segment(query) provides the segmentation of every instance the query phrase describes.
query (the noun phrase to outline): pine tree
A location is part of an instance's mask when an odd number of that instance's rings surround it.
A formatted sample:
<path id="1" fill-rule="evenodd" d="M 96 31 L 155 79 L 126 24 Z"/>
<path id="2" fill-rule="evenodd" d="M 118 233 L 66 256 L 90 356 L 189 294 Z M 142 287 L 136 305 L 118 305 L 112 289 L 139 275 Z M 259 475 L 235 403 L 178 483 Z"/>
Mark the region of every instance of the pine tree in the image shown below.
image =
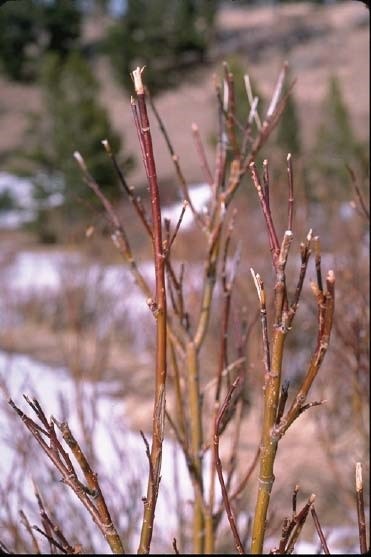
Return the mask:
<path id="1" fill-rule="evenodd" d="M 184 77 L 186 69 L 203 61 L 212 35 L 213 25 L 217 4 L 217 0 L 157 0 L 150 1 L 144 0 L 128 0 L 125 14 L 112 26 L 107 35 L 106 48 L 116 75 L 125 88 L 132 91 L 132 83 L 130 79 L 130 72 L 138 65 L 146 65 L 146 82 L 152 94 L 177 84 Z"/>
<path id="2" fill-rule="evenodd" d="M 101 144 L 102 139 L 108 138 L 115 154 L 120 150 L 120 138 L 110 125 L 107 112 L 99 103 L 97 97 L 99 89 L 98 84 L 89 66 L 79 54 L 73 53 L 63 61 L 56 55 L 50 55 L 46 60 L 42 70 L 41 84 L 44 100 L 44 112 L 34 117 L 28 134 L 31 147 L 28 152 L 28 158 L 32 160 L 37 176 L 35 180 L 35 195 L 39 200 L 46 201 L 52 195 L 57 193 L 63 196 L 64 217 L 71 223 L 76 222 L 84 212 L 83 199 L 95 204 L 95 199 L 81 179 L 81 174 L 73 158 L 73 151 L 78 150 L 83 155 L 91 172 L 107 194 L 113 196 L 118 194 L 115 172 Z M 128 167 L 132 161 L 128 157 L 124 162 L 124 166 Z"/>
<path id="3" fill-rule="evenodd" d="M 328 91 L 323 103 L 321 114 L 321 123 L 318 129 L 313 154 L 310 175 L 313 195 L 319 199 L 335 194 L 338 199 L 349 197 L 349 175 L 346 169 L 346 164 L 366 172 L 368 164 L 365 149 L 354 135 L 347 107 L 343 99 L 339 81 L 336 76 L 332 76 L 329 81 Z"/>
<path id="4" fill-rule="evenodd" d="M 301 128 L 300 122 L 298 117 L 296 103 L 293 90 L 291 91 L 287 99 L 286 106 L 278 127 L 276 139 L 278 148 L 286 154 L 289 153 L 296 157 L 300 156 L 302 149 L 301 136 L 300 132 Z"/>
<path id="5" fill-rule="evenodd" d="M 7 2 L 0 10 L 0 66 L 2 71 L 9 77 L 14 80 L 25 80 L 30 76 L 29 57 L 27 50 L 30 44 L 34 44 L 37 39 L 37 14 L 35 10 L 30 9 L 30 3 L 25 0 L 20 0 L 16 2 Z"/>
<path id="6" fill-rule="evenodd" d="M 68 0 L 18 0 L 7 2 L 0 9 L 0 67 L 11 79 L 20 81 L 35 79 L 40 59 L 45 53 L 56 52 L 61 56 L 65 56 L 79 45 L 82 16 L 81 9 L 78 2 L 72 2 Z"/>

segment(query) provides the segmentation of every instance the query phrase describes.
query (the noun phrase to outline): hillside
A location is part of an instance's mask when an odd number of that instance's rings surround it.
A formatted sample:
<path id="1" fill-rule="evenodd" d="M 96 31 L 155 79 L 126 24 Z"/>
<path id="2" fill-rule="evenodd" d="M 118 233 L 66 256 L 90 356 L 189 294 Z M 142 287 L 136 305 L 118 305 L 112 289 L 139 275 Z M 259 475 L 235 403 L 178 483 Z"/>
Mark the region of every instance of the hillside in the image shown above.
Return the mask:
<path id="1" fill-rule="evenodd" d="M 297 78 L 295 92 L 303 128 L 305 144 L 309 145 L 319 121 L 319 107 L 326 91 L 329 75 L 336 74 L 339 78 L 358 138 L 366 140 L 369 129 L 369 12 L 360 2 L 346 2 L 338 4 L 318 7 L 312 4 L 304 3 L 283 6 L 242 9 L 225 2 L 219 13 L 217 23 L 217 41 L 211 51 L 208 65 L 194 72 L 187 81 L 176 89 L 162 94 L 157 101 L 157 106 L 166 123 L 176 150 L 180 156 L 187 178 L 191 182 L 201 181 L 198 165 L 194 163 L 195 153 L 189 149 L 189 134 L 192 122 L 197 122 L 203 137 L 207 140 L 215 127 L 215 103 L 213 91 L 212 76 L 220 71 L 220 62 L 232 54 L 238 53 L 243 64 L 254 79 L 263 95 L 269 95 L 283 60 L 289 61 L 293 77 Z M 0 76 L 0 127 L 7 132 L 0 135 L 0 161 L 5 160 L 5 155 L 22 146 L 23 134 L 27 124 L 27 112 L 43 108 L 39 89 L 33 85 L 27 86 L 11 83 Z M 103 57 L 96 61 L 96 72 L 102 84 L 101 97 L 110 114 L 117 132 L 124 133 L 127 150 L 138 155 L 137 137 L 133 129 L 129 98 L 114 81 L 109 66 Z M 159 132 L 155 125 L 153 131 L 156 148 L 158 171 L 161 181 L 172 181 L 173 169 Z M 96 20 L 85 23 L 85 34 L 90 38 L 99 37 L 105 22 Z M 139 163 L 130 178 L 134 185 L 141 185 L 144 180 L 143 171 Z M 211 161 L 212 153 L 208 146 Z"/>

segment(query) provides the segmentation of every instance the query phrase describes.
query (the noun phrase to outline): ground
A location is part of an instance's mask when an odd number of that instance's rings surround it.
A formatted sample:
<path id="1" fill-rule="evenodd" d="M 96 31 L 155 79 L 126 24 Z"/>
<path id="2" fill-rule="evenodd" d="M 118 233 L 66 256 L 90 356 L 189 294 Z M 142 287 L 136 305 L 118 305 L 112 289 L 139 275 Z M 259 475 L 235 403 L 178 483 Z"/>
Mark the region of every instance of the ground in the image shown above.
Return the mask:
<path id="1" fill-rule="evenodd" d="M 210 55 L 210 63 L 190 76 L 188 80 L 175 90 L 163 93 L 157 100 L 157 107 L 165 121 L 176 152 L 179 156 L 187 179 L 190 183 L 202 181 L 195 150 L 189 147 L 191 140 L 191 124 L 196 122 L 205 141 L 210 161 L 214 160 L 208 140 L 211 133 L 215 131 L 215 100 L 213 90 L 213 73 L 221 74 L 221 60 L 234 52 L 239 51 L 246 70 L 256 81 L 263 95 L 269 98 L 277 75 L 284 60 L 288 59 L 293 75 L 296 79 L 295 94 L 303 127 L 305 144 L 309 145 L 319 123 L 320 113 L 319 109 L 327 87 L 329 75 L 335 74 L 339 77 L 344 95 L 357 135 L 362 139 L 367 139 L 369 127 L 369 13 L 360 2 L 344 2 L 318 7 L 309 3 L 291 4 L 284 6 L 242 9 L 225 2 L 218 17 L 218 35 L 224 39 L 216 45 Z M 38 88 L 33 85 L 27 86 L 11 84 L 1 76 L 0 126 L 8 132 L 0 136 L 0 155 L 21 146 L 23 134 L 27 124 L 27 111 L 41 109 L 42 102 Z M 139 155 L 136 133 L 133 126 L 129 98 L 114 81 L 107 61 L 102 58 L 97 63 L 96 72 L 102 84 L 101 98 L 109 112 L 116 130 L 125 136 L 125 145 L 131 153 L 137 154 L 138 164 L 131 178 L 132 185 L 143 185 L 144 175 Z M 154 123 L 153 130 L 158 175 L 164 183 L 174 183 L 174 172 L 160 132 Z M 86 33 L 91 36 L 100 32 L 101 20 L 87 23 Z"/>

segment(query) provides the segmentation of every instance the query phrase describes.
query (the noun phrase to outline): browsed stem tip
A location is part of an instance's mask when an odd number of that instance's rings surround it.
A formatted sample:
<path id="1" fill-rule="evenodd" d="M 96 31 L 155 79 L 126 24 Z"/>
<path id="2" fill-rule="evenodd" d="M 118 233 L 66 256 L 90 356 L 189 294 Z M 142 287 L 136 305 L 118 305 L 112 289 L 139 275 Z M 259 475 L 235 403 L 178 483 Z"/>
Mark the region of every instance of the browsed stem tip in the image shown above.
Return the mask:
<path id="1" fill-rule="evenodd" d="M 327 274 L 326 280 L 331 283 L 335 283 L 335 274 L 333 270 L 329 270 Z"/>
<path id="2" fill-rule="evenodd" d="M 356 491 L 358 492 L 362 490 L 363 488 L 362 468 L 362 464 L 359 462 L 357 462 L 356 465 Z"/>
<path id="3" fill-rule="evenodd" d="M 111 148 L 109 143 L 107 139 L 105 139 L 101 141 L 102 144 L 107 153 L 110 154 L 111 152 Z"/>
<path id="4" fill-rule="evenodd" d="M 137 94 L 144 94 L 144 88 L 141 75 L 144 70 L 145 66 L 144 65 L 141 69 L 139 66 L 132 72 L 132 78 L 134 82 L 134 87 Z"/>
<path id="5" fill-rule="evenodd" d="M 292 157 L 291 153 L 288 153 L 287 158 L 288 163 L 290 161 Z"/>
<path id="6" fill-rule="evenodd" d="M 87 170 L 87 168 L 84 160 L 80 153 L 77 151 L 76 150 L 73 154 L 73 156 L 81 168 L 85 171 Z"/>
<path id="7" fill-rule="evenodd" d="M 199 129 L 197 124 L 196 123 L 192 123 L 191 128 L 193 132 L 197 132 L 198 130 Z"/>
<path id="8" fill-rule="evenodd" d="M 263 297 L 262 299 L 263 294 L 262 291 L 262 287 L 263 283 L 262 282 L 259 274 L 257 272 L 256 274 L 254 270 L 251 266 L 250 270 L 252 277 L 257 291 L 258 299 L 259 297 L 259 302 L 262 303 Z"/>
<path id="9" fill-rule="evenodd" d="M 316 498 L 316 495 L 315 494 L 311 494 L 311 496 L 309 498 L 309 503 L 312 504 L 313 504 Z"/>

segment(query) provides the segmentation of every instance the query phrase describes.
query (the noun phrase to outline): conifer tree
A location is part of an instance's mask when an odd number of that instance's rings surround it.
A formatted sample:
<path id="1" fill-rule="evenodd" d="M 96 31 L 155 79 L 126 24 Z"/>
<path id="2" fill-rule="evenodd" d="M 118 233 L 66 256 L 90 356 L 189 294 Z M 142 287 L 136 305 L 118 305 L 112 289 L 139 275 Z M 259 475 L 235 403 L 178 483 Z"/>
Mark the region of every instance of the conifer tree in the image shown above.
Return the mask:
<path id="1" fill-rule="evenodd" d="M 106 110 L 101 106 L 98 99 L 99 85 L 86 61 L 78 53 L 73 53 L 63 61 L 56 55 L 51 55 L 47 58 L 43 67 L 41 80 L 44 102 L 44 112 L 34 117 L 28 133 L 29 147 L 27 155 L 32 162 L 37 176 L 35 180 L 35 196 L 44 202 L 53 194 L 62 194 L 64 199 L 63 205 L 65 217 L 72 223 L 84 213 L 84 206 L 78 202 L 80 197 L 86 199 L 87 192 L 72 154 L 76 149 L 83 154 L 92 173 L 101 184 L 106 194 L 112 197 L 118 194 L 115 172 L 101 144 L 102 139 L 108 138 L 114 153 L 118 153 L 121 143 L 119 135 L 112 129 Z M 123 161 L 123 166 L 128 169 L 133 160 L 129 157 Z M 89 202 L 96 203 L 93 194 Z"/>
<path id="2" fill-rule="evenodd" d="M 321 112 L 321 122 L 318 129 L 315 142 L 310 173 L 310 178 L 312 193 L 318 199 L 335 194 L 337 199 L 348 198 L 349 194 L 349 176 L 346 165 L 359 169 L 363 172 L 367 171 L 368 162 L 365 148 L 356 137 L 353 130 L 348 110 L 344 101 L 338 77 L 332 76 L 329 81 L 327 94 L 324 100 Z"/>
<path id="3" fill-rule="evenodd" d="M 278 148 L 286 153 L 290 153 L 296 157 L 300 156 L 302 150 L 301 137 L 300 131 L 301 127 L 297 111 L 294 92 L 292 90 L 288 96 L 285 109 L 280 122 L 278 126 L 276 139 Z"/>
<path id="4" fill-rule="evenodd" d="M 132 92 L 132 83 L 130 77 L 130 73 L 134 67 L 146 65 L 146 82 L 152 94 L 177 84 L 184 77 L 186 68 L 193 67 L 204 60 L 212 34 L 217 4 L 217 0 L 157 0 L 148 1 L 144 0 L 128 0 L 125 13 L 109 30 L 106 42 L 106 50 L 110 58 L 115 74 L 126 89 Z"/>
<path id="5" fill-rule="evenodd" d="M 46 53 L 55 52 L 64 57 L 71 51 L 79 47 L 82 16 L 81 8 L 78 2 L 72 2 L 68 0 L 18 0 L 4 3 L 0 10 L 0 69 L 11 79 L 19 81 L 36 79 L 40 59 Z"/>

